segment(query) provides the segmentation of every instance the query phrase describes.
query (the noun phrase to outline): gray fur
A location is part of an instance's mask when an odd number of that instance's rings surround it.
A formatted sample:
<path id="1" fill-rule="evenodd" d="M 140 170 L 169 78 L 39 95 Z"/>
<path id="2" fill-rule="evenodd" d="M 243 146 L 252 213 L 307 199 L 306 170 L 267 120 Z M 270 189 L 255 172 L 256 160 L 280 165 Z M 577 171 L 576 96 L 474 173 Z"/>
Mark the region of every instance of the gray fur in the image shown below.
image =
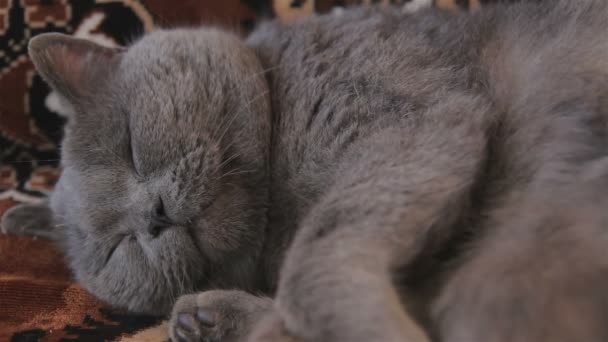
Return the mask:
<path id="1" fill-rule="evenodd" d="M 178 296 L 203 288 L 233 286 L 256 289 L 255 269 L 264 239 L 267 201 L 267 177 L 269 133 L 269 102 L 267 96 L 258 96 L 268 90 L 262 74 L 243 82 L 237 76 L 261 68 L 254 54 L 232 35 L 212 30 L 199 31 L 181 30 L 172 32 L 159 32 L 146 37 L 125 52 L 116 51 L 110 56 L 87 51 L 84 56 L 71 57 L 90 43 L 55 34 L 39 36 L 29 43 L 32 59 L 48 82 L 58 90 L 76 89 L 63 94 L 73 102 L 76 113 L 69 121 L 62 150 L 63 174 L 50 201 L 56 220 L 65 226 L 58 236 L 78 281 L 94 294 L 111 303 L 138 312 L 167 313 Z M 62 66 L 64 60 L 88 58 L 90 62 L 81 64 L 81 70 L 69 70 L 81 82 L 88 84 L 87 92 L 51 71 L 80 66 Z M 161 227 L 156 238 L 149 231 Z M 225 51 L 210 51 L 215 46 L 222 46 Z M 201 54 L 191 53 L 200 49 Z"/>
<path id="2" fill-rule="evenodd" d="M 175 308 L 170 329 L 173 339 L 234 341 L 250 333 L 250 341 L 575 341 L 599 341 L 608 338 L 607 316 L 608 250 L 605 236 L 608 194 L 608 100 L 608 3 L 602 0 L 560 1 L 493 6 L 471 15 L 428 10 L 411 15 L 392 9 L 349 9 L 340 16 L 318 16 L 289 25 L 266 23 L 245 41 L 215 29 L 155 31 L 125 50 L 109 51 L 60 35 L 44 35 L 31 40 L 31 56 L 42 76 L 75 105 L 62 150 L 64 172 L 50 202 L 55 221 L 66 227 L 56 231 L 78 280 L 99 298 L 135 311 L 166 313 L 179 295 L 216 288 L 275 293 L 275 303 L 241 292 L 212 292 L 183 297 Z M 195 307 L 219 320 L 212 328 L 179 323 L 179 314 L 196 323 Z M 65 56 L 88 60 L 75 72 L 62 64 Z M 150 223 L 163 224 L 156 239 Z M 164 204 L 165 218 L 158 214 L 159 196 Z"/>

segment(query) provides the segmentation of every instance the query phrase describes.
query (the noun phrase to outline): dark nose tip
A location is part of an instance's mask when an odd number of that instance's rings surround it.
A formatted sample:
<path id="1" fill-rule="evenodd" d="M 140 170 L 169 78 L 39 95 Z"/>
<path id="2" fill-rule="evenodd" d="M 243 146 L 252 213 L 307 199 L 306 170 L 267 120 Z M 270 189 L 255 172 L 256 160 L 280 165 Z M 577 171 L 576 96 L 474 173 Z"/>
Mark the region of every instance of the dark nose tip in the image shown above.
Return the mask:
<path id="1" fill-rule="evenodd" d="M 148 233 L 153 237 L 157 237 L 161 232 L 172 224 L 170 219 L 167 217 L 162 199 L 160 198 L 154 209 L 150 221 L 148 228 Z"/>
<path id="2" fill-rule="evenodd" d="M 151 236 L 155 238 L 159 236 L 159 234 L 169 226 L 167 223 L 162 222 L 158 222 L 154 219 L 152 219 L 148 227 L 148 232 Z"/>

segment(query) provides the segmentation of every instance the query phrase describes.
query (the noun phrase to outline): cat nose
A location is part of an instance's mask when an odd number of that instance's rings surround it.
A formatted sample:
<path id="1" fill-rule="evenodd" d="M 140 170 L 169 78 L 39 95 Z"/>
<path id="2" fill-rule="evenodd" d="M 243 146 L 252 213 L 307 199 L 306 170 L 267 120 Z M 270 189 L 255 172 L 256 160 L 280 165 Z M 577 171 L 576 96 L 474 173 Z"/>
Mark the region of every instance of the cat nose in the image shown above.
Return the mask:
<path id="1" fill-rule="evenodd" d="M 171 225 L 167 222 L 159 221 L 158 219 L 154 218 L 150 221 L 150 222 L 147 230 L 150 235 L 155 238 L 159 236 L 160 233 L 168 227 Z"/>
<path id="2" fill-rule="evenodd" d="M 163 230 L 172 225 L 171 220 L 167 217 L 162 199 L 163 198 L 159 198 L 159 199 L 153 210 L 151 218 L 147 230 L 149 234 L 153 237 L 157 237 Z"/>

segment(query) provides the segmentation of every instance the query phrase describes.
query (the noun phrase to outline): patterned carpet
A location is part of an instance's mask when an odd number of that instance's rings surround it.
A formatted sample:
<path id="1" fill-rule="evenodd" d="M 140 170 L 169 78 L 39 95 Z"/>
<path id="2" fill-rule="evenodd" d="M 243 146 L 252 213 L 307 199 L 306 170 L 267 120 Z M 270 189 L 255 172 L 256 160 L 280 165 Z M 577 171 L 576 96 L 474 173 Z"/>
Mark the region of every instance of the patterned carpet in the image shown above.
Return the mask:
<path id="1" fill-rule="evenodd" d="M 111 46 L 124 45 L 156 27 L 169 27 L 210 23 L 218 24 L 245 34 L 255 26 L 255 21 L 262 17 L 275 16 L 285 21 L 291 21 L 314 12 L 326 12 L 340 6 L 347 6 L 359 3 L 388 3 L 388 0 L 222 0 L 184 0 L 174 1 L 150 0 L 0 0 L 0 215 L 15 203 L 40 201 L 52 188 L 59 175 L 57 147 L 61 138 L 65 110 L 36 73 L 27 55 L 27 43 L 30 38 L 40 33 L 53 31 L 67 33 Z M 0 341 L 167 341 L 166 328 L 162 318 L 135 316 L 109 309 L 86 293 L 82 288 L 72 282 L 70 272 L 63 264 L 61 256 L 48 242 L 0 234 Z M 404 0 L 391 2 L 402 3 L 409 11 L 432 4 L 445 9 L 461 8 L 475 10 L 486 0 Z"/>

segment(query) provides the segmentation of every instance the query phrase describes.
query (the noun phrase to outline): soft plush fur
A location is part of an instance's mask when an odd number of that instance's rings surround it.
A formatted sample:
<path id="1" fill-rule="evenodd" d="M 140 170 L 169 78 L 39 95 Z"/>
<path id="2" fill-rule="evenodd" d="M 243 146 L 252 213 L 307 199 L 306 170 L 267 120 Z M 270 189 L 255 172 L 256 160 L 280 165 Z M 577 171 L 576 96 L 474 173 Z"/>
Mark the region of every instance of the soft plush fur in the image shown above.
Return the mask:
<path id="1" fill-rule="evenodd" d="M 347 10 L 340 15 L 319 16 L 288 25 L 272 22 L 260 27 L 246 42 L 216 29 L 155 31 L 126 49 L 110 49 L 55 34 L 38 36 L 30 44 L 31 57 L 43 77 L 74 106 L 62 151 L 64 172 L 47 209 L 27 205 L 9 211 L 3 221 L 5 229 L 17 231 L 32 210 L 53 230 L 44 232 L 60 241 L 80 282 L 96 296 L 135 311 L 166 313 L 179 295 L 210 290 L 181 298 L 173 308 L 171 334 L 175 340 L 332 341 L 545 341 L 602 340 L 608 338 L 605 289 L 608 281 L 606 243 L 608 160 L 606 135 L 608 107 L 608 3 L 602 0 L 561 1 L 547 5 L 534 3 L 498 6 L 470 15 L 429 10 L 414 17 L 391 8 Z M 276 293 L 275 302 L 240 291 L 211 290 L 232 288 L 253 292 Z"/>

